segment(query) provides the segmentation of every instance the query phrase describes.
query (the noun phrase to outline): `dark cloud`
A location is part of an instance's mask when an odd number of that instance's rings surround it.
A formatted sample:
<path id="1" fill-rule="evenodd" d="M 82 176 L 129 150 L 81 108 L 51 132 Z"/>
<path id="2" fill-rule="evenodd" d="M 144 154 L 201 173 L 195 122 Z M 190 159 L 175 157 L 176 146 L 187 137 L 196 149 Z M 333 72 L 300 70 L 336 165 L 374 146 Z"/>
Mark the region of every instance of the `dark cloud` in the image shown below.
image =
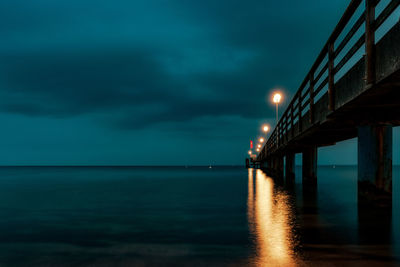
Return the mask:
<path id="1" fill-rule="evenodd" d="M 0 80 L 1 90 L 0 111 L 31 116 L 66 117 L 88 114 L 102 115 L 107 124 L 122 129 L 139 129 L 162 123 L 186 123 L 199 118 L 218 116 L 236 116 L 242 118 L 264 118 L 273 116 L 273 110 L 266 106 L 266 97 L 269 89 L 277 85 L 285 87 L 289 96 L 293 93 L 307 70 L 305 62 L 310 63 L 319 52 L 304 45 L 310 43 L 314 47 L 321 47 L 335 17 L 321 15 L 317 8 L 342 7 L 346 1 L 321 5 L 317 0 L 307 4 L 300 0 L 282 4 L 272 1 L 171 1 L 126 1 L 110 4 L 106 1 L 63 2 L 59 3 L 42 0 L 22 6 L 20 1 L 2 3 L 0 25 L 8 37 L 0 54 Z M 310 26 L 317 27 L 318 31 L 310 30 Z M 315 33 L 322 32 L 322 36 Z"/>
<path id="2" fill-rule="evenodd" d="M 258 89 L 263 95 L 267 82 L 257 66 L 252 66 L 253 62 L 233 71 L 228 72 L 224 71 L 207 73 L 203 72 L 174 76 L 157 59 L 157 51 L 133 48 L 129 50 L 105 51 L 82 51 L 57 54 L 47 53 L 8 55 L 1 58 L 7 63 L 2 66 L 2 80 L 4 84 L 0 106 L 1 111 L 35 116 L 65 117 L 97 112 L 102 113 L 115 112 L 111 124 L 123 129 L 137 129 L 161 122 L 185 122 L 201 116 L 239 115 L 246 117 L 260 117 L 266 113 L 260 111 L 264 108 L 264 99 L 254 97 Z M 202 88 L 211 92 L 199 95 L 191 90 L 193 88 Z M 249 89 L 249 93 L 242 93 Z"/>
<path id="3" fill-rule="evenodd" d="M 183 87 L 176 81 L 169 77 L 161 67 L 147 51 L 120 51 L 80 51 L 76 53 L 49 54 L 44 53 L 25 55 L 17 55 L 1 57 L 8 63 L 3 65 L 2 74 L 4 86 L 3 95 L 0 107 L 3 111 L 18 112 L 27 115 L 72 116 L 84 113 L 117 109 L 133 105 L 140 105 L 148 103 L 161 103 L 174 94 L 169 88 L 178 88 Z M 37 112 L 31 113 L 32 109 Z"/>

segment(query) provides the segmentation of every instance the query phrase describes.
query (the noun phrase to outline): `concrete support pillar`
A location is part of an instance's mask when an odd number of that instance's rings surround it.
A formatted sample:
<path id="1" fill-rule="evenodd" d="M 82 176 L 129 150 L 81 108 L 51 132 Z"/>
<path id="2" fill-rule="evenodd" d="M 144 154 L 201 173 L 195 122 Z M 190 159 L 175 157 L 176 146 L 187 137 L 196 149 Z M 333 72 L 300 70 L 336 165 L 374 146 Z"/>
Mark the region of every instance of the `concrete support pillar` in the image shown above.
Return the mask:
<path id="1" fill-rule="evenodd" d="M 295 178 L 295 172 L 294 174 L 295 166 L 295 153 L 291 152 L 288 152 L 286 155 L 286 161 L 285 172 L 286 180 L 290 180 Z"/>
<path id="2" fill-rule="evenodd" d="M 271 160 L 272 165 L 271 163 L 271 169 L 274 170 L 276 169 L 276 166 L 277 162 L 275 157 L 272 157 Z"/>
<path id="3" fill-rule="evenodd" d="M 372 204 L 375 206 L 391 206 L 392 198 L 392 126 L 381 125 L 358 126 L 358 194 L 359 204 Z"/>
<path id="4" fill-rule="evenodd" d="M 276 158 L 277 163 L 276 165 L 275 176 L 276 180 L 275 180 L 278 184 L 283 185 L 284 180 L 283 179 L 284 161 L 284 157 L 282 155 L 278 155 Z"/>
<path id="5" fill-rule="evenodd" d="M 275 156 L 273 159 L 273 163 L 274 161 L 273 166 L 273 168 L 276 172 L 279 168 L 279 157 Z"/>
<path id="6" fill-rule="evenodd" d="M 317 146 L 311 146 L 303 150 L 302 174 L 303 184 L 310 185 L 316 185 L 317 183 Z"/>
<path id="7" fill-rule="evenodd" d="M 280 166 L 279 170 L 282 177 L 284 177 L 285 160 L 285 159 L 286 158 L 282 155 L 281 157 L 280 155 L 280 162 L 279 166 Z"/>
<path id="8" fill-rule="evenodd" d="M 265 169 L 265 170 L 269 168 L 269 161 L 267 160 L 260 162 L 260 168 Z"/>
<path id="9" fill-rule="evenodd" d="M 283 157 L 279 155 L 275 155 L 272 159 L 272 163 L 271 174 L 276 177 L 282 178 L 283 176 Z"/>

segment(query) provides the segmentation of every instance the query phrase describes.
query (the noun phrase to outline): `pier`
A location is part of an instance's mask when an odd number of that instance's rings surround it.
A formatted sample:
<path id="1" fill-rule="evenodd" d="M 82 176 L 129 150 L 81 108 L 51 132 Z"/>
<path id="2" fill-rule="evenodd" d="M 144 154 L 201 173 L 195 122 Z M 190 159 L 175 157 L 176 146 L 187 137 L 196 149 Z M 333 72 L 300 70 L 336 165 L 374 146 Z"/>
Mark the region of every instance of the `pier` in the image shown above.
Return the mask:
<path id="1" fill-rule="evenodd" d="M 391 206 L 392 194 L 392 127 L 400 125 L 400 25 L 399 18 L 393 18 L 394 11 L 400 4 L 399 0 L 391 1 L 377 12 L 380 1 L 366 0 L 352 0 L 348 7 L 281 117 L 274 130 L 254 162 L 275 176 L 294 179 L 295 153 L 302 153 L 302 172 L 303 186 L 316 186 L 317 180 L 318 147 L 333 146 L 337 142 L 358 137 L 358 193 L 359 203 L 370 203 L 380 206 Z M 393 26 L 378 38 L 378 34 L 388 19 L 396 21 Z"/>

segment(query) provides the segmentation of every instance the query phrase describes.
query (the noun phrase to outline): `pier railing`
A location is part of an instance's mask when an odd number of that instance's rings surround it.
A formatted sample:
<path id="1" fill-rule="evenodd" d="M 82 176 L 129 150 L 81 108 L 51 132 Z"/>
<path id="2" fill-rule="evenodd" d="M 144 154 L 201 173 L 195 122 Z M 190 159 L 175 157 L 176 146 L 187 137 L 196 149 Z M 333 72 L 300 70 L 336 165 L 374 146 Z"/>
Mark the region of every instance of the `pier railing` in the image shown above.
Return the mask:
<path id="1" fill-rule="evenodd" d="M 366 69 L 365 72 L 365 81 L 367 85 L 375 83 L 375 48 L 376 38 L 375 33 L 387 20 L 397 8 L 400 4 L 400 0 L 385 1 L 377 0 L 352 0 L 315 61 L 279 121 L 263 149 L 258 157 L 264 158 L 284 146 L 292 139 L 301 134 L 310 127 L 317 123 L 314 119 L 314 103 L 327 93 L 329 113 L 335 111 L 335 82 L 343 76 L 360 58 L 364 56 Z M 307 129 L 302 125 L 303 115 L 308 112 L 309 123 L 307 123 Z M 378 4 L 381 11 L 376 16 L 376 12 Z M 296 127 L 296 136 L 294 130 Z"/>

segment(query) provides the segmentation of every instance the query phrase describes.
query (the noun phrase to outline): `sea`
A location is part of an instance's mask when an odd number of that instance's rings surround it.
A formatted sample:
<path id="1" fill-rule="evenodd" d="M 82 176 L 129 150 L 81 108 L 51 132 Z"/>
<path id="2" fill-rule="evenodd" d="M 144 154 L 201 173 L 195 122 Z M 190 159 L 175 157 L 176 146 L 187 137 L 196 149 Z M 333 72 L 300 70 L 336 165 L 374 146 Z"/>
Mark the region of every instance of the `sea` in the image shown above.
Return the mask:
<path id="1" fill-rule="evenodd" d="M 310 191 L 302 186 L 301 167 L 296 167 L 296 177 L 294 182 L 277 181 L 260 170 L 245 168 L 241 166 L 207 166 L 201 167 L 184 166 L 180 167 L 0 167 L 0 266 L 340 266 L 400 266 L 400 167 L 395 166 L 393 170 L 393 204 L 391 209 L 359 209 L 357 201 L 357 166 L 318 166 L 318 186 Z"/>

